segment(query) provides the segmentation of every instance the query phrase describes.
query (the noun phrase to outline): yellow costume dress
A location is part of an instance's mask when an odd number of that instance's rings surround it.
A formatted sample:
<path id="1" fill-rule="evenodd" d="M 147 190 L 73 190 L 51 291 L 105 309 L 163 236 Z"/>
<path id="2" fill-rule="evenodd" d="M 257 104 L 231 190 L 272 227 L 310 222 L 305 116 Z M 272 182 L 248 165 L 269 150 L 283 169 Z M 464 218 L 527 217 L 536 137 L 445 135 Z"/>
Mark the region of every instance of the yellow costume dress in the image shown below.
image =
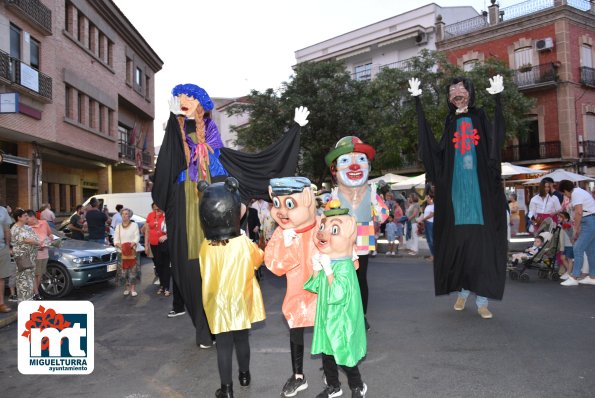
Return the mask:
<path id="1" fill-rule="evenodd" d="M 206 238 L 202 243 L 199 257 L 202 280 L 202 299 L 205 312 L 211 332 L 215 334 L 238 330 L 249 329 L 252 323 L 264 320 L 266 317 L 262 294 L 254 272 L 263 263 L 263 252 L 247 237 L 243 235 L 230 239 L 226 245 L 213 246 Z"/>

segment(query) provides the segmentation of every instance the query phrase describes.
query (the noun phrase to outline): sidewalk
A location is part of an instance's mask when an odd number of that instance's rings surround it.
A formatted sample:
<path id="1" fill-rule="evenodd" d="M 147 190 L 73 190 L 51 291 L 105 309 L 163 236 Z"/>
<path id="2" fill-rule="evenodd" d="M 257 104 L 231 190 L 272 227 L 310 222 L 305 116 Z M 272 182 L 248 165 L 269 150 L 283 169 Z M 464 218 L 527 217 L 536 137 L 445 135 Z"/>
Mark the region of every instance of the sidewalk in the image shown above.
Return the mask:
<path id="1" fill-rule="evenodd" d="M 17 311 L 18 307 L 16 302 L 9 302 L 8 300 L 8 296 L 5 296 L 4 299 L 5 304 L 10 307 L 12 311 L 8 313 L 0 313 L 0 328 L 2 328 L 16 321 L 17 319 Z"/>

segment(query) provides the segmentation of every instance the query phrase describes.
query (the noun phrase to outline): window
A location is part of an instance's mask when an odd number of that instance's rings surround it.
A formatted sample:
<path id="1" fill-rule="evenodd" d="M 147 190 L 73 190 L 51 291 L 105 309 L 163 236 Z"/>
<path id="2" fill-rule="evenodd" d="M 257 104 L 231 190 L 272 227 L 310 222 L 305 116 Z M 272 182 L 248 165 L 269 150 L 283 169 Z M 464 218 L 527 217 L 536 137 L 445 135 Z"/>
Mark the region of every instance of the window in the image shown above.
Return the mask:
<path id="1" fill-rule="evenodd" d="M 142 87 L 142 71 L 141 69 L 137 67 L 135 71 L 135 85 L 139 87 Z"/>
<path id="2" fill-rule="evenodd" d="M 595 114 L 593 113 L 587 113 L 586 118 L 585 128 L 584 132 L 585 132 L 584 140 L 587 141 L 595 141 Z"/>
<path id="3" fill-rule="evenodd" d="M 123 125 L 119 124 L 118 127 L 119 141 L 122 143 L 128 144 L 130 136 L 130 129 L 127 127 Z"/>
<path id="4" fill-rule="evenodd" d="M 68 118 L 72 118 L 72 105 L 71 100 L 72 92 L 72 88 L 68 86 L 66 86 L 65 91 L 65 117 Z"/>
<path id="5" fill-rule="evenodd" d="M 88 110 L 88 126 L 91 128 L 95 128 L 95 121 L 94 114 L 95 106 L 96 102 L 94 100 L 90 99 L 89 101 Z"/>
<path id="6" fill-rule="evenodd" d="M 59 196 L 60 198 L 59 211 L 63 213 L 67 211 L 66 202 L 66 188 L 67 186 L 63 184 L 59 184 Z"/>
<path id="7" fill-rule="evenodd" d="M 581 47 L 581 65 L 582 67 L 593 68 L 593 57 L 592 48 L 591 46 L 587 44 L 583 44 Z"/>
<path id="8" fill-rule="evenodd" d="M 113 50 L 114 44 L 112 41 L 108 40 L 107 39 L 108 44 L 107 46 L 108 50 L 107 57 L 107 61 L 108 65 L 113 67 Z"/>
<path id="9" fill-rule="evenodd" d="M 84 27 L 84 15 L 83 17 L 82 13 L 78 12 L 78 18 L 77 16 L 78 23 L 77 36 L 77 40 L 82 43 L 83 41 L 84 33 L 83 35 Z"/>
<path id="10" fill-rule="evenodd" d="M 10 56 L 21 60 L 21 29 L 14 25 L 10 23 Z"/>
<path id="11" fill-rule="evenodd" d="M 472 71 L 475 67 L 475 66 L 478 62 L 478 60 L 471 60 L 463 63 L 463 70 L 467 72 L 470 71 Z"/>
<path id="12" fill-rule="evenodd" d="M 31 67 L 37 70 L 39 70 L 40 62 L 40 42 L 32 38 L 30 38 L 30 63 Z"/>
<path id="13" fill-rule="evenodd" d="M 526 47 L 518 49 L 514 52 L 515 62 L 515 68 L 520 69 L 523 67 L 532 66 L 532 51 L 533 51 L 531 47 Z"/>
<path id="14" fill-rule="evenodd" d="M 78 111 L 77 120 L 80 124 L 81 123 L 83 122 L 83 94 L 79 92 L 77 96 L 77 107 Z"/>
<path id="15" fill-rule="evenodd" d="M 105 50 L 104 45 L 106 37 L 100 32 L 98 36 L 98 56 L 101 60 L 105 62 Z"/>
<path id="16" fill-rule="evenodd" d="M 145 79 L 145 96 L 148 100 L 150 97 L 150 80 L 149 76 L 146 76 Z"/>
<path id="17" fill-rule="evenodd" d="M 355 80 L 370 80 L 372 76 L 372 63 L 366 63 L 368 64 L 360 65 L 355 67 Z"/>
<path id="18" fill-rule="evenodd" d="M 72 212 L 76 210 L 75 208 L 77 201 L 77 186 L 75 185 L 70 185 L 70 207 L 69 212 Z"/>
<path id="19" fill-rule="evenodd" d="M 105 133 L 105 110 L 106 110 L 105 106 L 101 105 L 99 105 L 99 131 L 103 133 Z"/>
<path id="20" fill-rule="evenodd" d="M 131 59 L 127 57 L 126 60 L 126 81 L 128 84 L 132 84 L 132 78 L 133 64 Z"/>

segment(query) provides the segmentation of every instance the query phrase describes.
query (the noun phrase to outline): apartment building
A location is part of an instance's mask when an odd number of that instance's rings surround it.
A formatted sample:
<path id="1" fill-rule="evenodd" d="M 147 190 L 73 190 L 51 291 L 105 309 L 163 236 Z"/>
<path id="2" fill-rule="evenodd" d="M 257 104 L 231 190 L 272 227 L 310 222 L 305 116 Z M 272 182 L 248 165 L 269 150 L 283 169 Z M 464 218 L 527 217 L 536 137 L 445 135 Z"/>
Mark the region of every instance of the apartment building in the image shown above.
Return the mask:
<path id="1" fill-rule="evenodd" d="M 129 192 L 144 191 L 148 185 L 148 176 L 153 170 L 154 78 L 164 63 L 125 16 L 112 1 L 66 0 L 8 0 L 0 3 L 0 107 L 0 147 L 4 159 L 0 166 L 0 203 L 35 209 L 48 201 L 58 213 L 69 213 L 77 203 L 96 193 Z"/>
<path id="2" fill-rule="evenodd" d="M 595 55 L 593 48 L 595 37 L 595 3 L 585 0 L 532 0 L 521 2 L 506 8 L 501 8 L 492 0 L 487 15 L 451 24 L 438 20 L 436 24 L 437 40 L 437 49 L 446 53 L 450 62 L 469 70 L 477 63 L 491 57 L 499 58 L 515 70 L 514 81 L 520 91 L 536 100 L 536 105 L 527 118 L 530 125 L 530 133 L 521 140 L 516 139 L 504 148 L 503 160 L 519 164 L 534 165 L 542 169 L 564 168 L 581 174 L 595 175 Z"/>

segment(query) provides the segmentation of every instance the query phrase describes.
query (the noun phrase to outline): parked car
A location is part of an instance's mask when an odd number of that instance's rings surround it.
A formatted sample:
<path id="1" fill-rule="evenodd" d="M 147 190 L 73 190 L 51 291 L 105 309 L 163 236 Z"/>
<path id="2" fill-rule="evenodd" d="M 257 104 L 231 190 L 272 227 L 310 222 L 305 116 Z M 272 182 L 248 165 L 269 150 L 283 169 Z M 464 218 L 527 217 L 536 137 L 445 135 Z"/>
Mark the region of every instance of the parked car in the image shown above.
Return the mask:
<path id="1" fill-rule="evenodd" d="M 87 241 L 76 240 L 66 237 L 63 233 L 52 228 L 52 233 L 61 240 L 56 247 L 51 246 L 49 250 L 49 258 L 46 273 L 42 276 L 41 285 L 41 294 L 48 299 L 55 299 L 67 296 L 74 288 L 78 288 L 88 285 L 109 280 L 115 277 L 117 266 L 117 253 L 114 247 Z"/>

